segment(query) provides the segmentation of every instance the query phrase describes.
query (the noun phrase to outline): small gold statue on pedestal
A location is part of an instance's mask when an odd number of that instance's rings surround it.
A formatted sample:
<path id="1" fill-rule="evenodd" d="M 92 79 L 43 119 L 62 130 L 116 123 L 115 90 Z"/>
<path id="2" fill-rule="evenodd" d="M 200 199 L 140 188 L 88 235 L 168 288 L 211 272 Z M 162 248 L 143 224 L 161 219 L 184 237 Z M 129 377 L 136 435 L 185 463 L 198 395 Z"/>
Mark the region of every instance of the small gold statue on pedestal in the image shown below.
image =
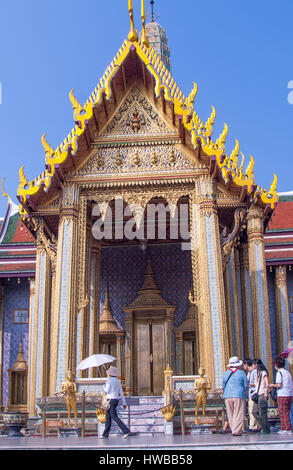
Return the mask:
<path id="1" fill-rule="evenodd" d="M 200 406 L 202 406 L 202 415 L 205 416 L 206 414 L 206 406 L 208 390 L 210 390 L 211 386 L 210 381 L 205 375 L 205 370 L 202 366 L 199 369 L 199 378 L 196 378 L 194 384 L 194 388 L 196 392 L 196 396 L 195 417 L 195 424 L 197 425 L 199 420 L 198 419 L 198 414 Z"/>
<path id="2" fill-rule="evenodd" d="M 71 422 L 71 411 L 72 409 L 74 414 L 75 420 L 75 427 L 77 427 L 77 409 L 76 405 L 77 397 L 77 389 L 76 384 L 74 381 L 74 377 L 72 371 L 68 370 L 66 378 L 66 381 L 62 383 L 60 391 L 62 393 L 65 395 L 65 400 L 67 408 L 68 414 L 68 422 L 67 427 L 70 428 Z"/>

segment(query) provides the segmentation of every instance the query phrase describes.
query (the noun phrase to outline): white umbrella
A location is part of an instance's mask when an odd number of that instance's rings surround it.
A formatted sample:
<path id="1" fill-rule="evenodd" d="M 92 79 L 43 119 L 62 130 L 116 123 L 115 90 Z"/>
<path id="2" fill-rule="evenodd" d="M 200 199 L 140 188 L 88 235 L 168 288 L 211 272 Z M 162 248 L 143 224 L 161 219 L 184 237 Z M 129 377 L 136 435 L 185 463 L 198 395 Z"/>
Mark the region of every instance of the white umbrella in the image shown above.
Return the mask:
<path id="1" fill-rule="evenodd" d="M 94 367 L 98 367 L 105 364 L 110 363 L 111 363 L 117 359 L 109 355 L 103 354 L 95 354 L 85 359 L 78 365 L 77 370 L 82 370 Z"/>

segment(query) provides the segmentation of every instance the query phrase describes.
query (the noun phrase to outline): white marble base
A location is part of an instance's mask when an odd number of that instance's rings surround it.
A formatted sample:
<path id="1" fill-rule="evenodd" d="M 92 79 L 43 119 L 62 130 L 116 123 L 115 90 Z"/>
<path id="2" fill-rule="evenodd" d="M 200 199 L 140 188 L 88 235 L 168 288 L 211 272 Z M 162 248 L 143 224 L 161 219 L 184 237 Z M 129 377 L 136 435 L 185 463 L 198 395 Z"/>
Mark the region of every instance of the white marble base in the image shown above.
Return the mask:
<path id="1" fill-rule="evenodd" d="M 173 420 L 170 422 L 166 422 L 165 420 L 164 427 L 164 434 L 167 435 L 172 435 L 174 434 L 173 425 Z"/>
<path id="2" fill-rule="evenodd" d="M 98 435 L 99 437 L 102 436 L 105 429 L 106 423 L 102 423 L 98 422 Z"/>

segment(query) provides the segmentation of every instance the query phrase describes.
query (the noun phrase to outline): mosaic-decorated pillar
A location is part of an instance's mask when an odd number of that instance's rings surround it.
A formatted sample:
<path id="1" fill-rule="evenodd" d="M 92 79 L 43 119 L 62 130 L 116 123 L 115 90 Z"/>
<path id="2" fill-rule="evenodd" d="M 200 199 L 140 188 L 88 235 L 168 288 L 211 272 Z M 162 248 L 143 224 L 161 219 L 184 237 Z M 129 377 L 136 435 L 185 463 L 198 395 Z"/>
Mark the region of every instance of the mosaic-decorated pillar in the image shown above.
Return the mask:
<path id="1" fill-rule="evenodd" d="M 56 272 L 55 301 L 54 306 L 55 312 L 54 316 L 55 320 L 52 342 L 51 360 L 52 378 L 52 387 L 55 391 L 59 391 L 68 369 L 75 370 L 76 360 L 76 319 L 78 307 L 79 278 L 78 277 L 78 250 L 80 241 L 78 235 L 78 204 L 79 198 L 78 189 L 73 186 L 65 187 L 62 210 L 59 221 Z"/>
<path id="2" fill-rule="evenodd" d="M 183 375 L 183 332 L 179 331 L 177 332 L 176 333 L 176 375 Z"/>
<path id="3" fill-rule="evenodd" d="M 253 318 L 254 346 L 255 355 L 263 361 L 267 368 L 271 376 L 272 372 L 272 364 L 271 349 L 270 326 L 268 296 L 265 253 L 264 248 L 264 225 L 263 210 L 253 205 L 248 212 L 248 223 L 247 228 L 249 252 L 249 266 L 251 287 L 251 291 Z"/>
<path id="4" fill-rule="evenodd" d="M 239 263 L 240 269 L 241 291 L 241 305 L 243 324 L 243 334 L 244 352 L 243 357 L 251 358 L 255 357 L 254 349 L 253 328 L 252 307 L 251 290 L 250 279 L 249 264 L 248 247 L 248 243 L 242 243 L 239 248 Z"/>
<path id="5" fill-rule="evenodd" d="M 277 353 L 280 353 L 288 348 L 288 344 L 290 341 L 290 334 L 289 311 L 288 303 L 287 280 L 286 265 L 276 266 L 275 275 L 275 299 L 276 321 L 276 329 Z"/>
<path id="6" fill-rule="evenodd" d="M 132 355 L 133 349 L 133 325 L 132 312 L 125 310 L 126 315 L 125 318 L 125 386 L 127 395 L 132 395 L 134 386 L 133 381 L 133 353 Z"/>
<path id="7" fill-rule="evenodd" d="M 229 355 L 234 356 L 243 357 L 243 335 L 242 320 L 239 299 L 239 281 L 236 269 L 236 259 L 234 247 L 231 252 L 225 272 L 226 288 L 226 301 L 228 325 L 229 341 Z"/>
<path id="8" fill-rule="evenodd" d="M 30 291 L 31 296 L 30 305 L 29 336 L 28 382 L 28 395 L 29 399 L 28 406 L 29 416 L 36 416 L 36 399 L 40 398 L 48 394 L 49 374 L 49 343 L 50 339 L 49 330 L 50 318 L 51 282 L 51 264 L 49 256 L 45 248 L 42 244 L 38 244 L 37 249 L 35 286 L 31 282 Z"/>
<path id="9" fill-rule="evenodd" d="M 207 374 L 211 379 L 212 383 L 215 388 L 221 388 L 222 384 L 222 376 L 226 368 L 228 357 L 228 339 L 226 321 L 226 311 L 224 293 L 224 283 L 221 252 L 219 224 L 215 194 L 216 194 L 215 182 L 207 173 L 203 173 L 196 178 L 195 183 L 195 188 L 196 200 L 199 207 L 199 217 L 198 226 L 199 232 L 197 237 L 199 249 L 199 270 L 201 298 L 200 303 L 201 321 L 199 322 L 201 347 L 200 360 L 202 366 L 205 367 Z"/>

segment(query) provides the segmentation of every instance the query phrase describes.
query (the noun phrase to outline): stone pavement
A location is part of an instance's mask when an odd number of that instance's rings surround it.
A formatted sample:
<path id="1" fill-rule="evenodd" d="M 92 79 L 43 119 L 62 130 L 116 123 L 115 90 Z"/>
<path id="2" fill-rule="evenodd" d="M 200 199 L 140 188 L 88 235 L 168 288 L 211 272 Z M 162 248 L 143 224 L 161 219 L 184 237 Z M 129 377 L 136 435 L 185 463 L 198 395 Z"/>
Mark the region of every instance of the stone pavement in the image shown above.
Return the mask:
<path id="1" fill-rule="evenodd" d="M 280 435 L 273 433 L 267 435 L 261 435 L 245 434 L 240 437 L 235 437 L 230 434 L 222 435 L 189 435 L 183 436 L 179 435 L 171 436 L 138 436 L 130 437 L 125 440 L 120 437 L 111 437 L 107 440 L 101 440 L 97 437 L 73 438 L 50 437 L 45 439 L 37 437 L 9 438 L 5 436 L 0 436 L 0 451 L 5 450 L 55 451 L 62 450 L 95 451 L 148 451 L 165 450 L 170 451 L 184 450 L 182 451 L 193 450 L 293 450 L 293 435 Z"/>

